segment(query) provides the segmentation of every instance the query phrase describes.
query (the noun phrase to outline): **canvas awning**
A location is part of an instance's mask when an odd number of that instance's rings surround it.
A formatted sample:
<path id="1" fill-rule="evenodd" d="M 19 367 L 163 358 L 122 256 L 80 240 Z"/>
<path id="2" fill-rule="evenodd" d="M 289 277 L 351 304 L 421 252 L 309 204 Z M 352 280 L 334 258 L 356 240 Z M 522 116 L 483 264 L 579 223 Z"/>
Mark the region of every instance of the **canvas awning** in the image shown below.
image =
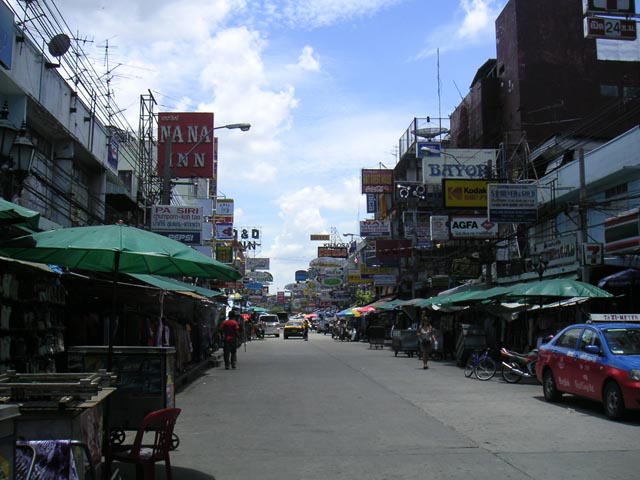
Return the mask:
<path id="1" fill-rule="evenodd" d="M 181 292 L 191 292 L 209 298 L 220 296 L 224 294 L 218 290 L 213 290 L 191 284 L 167 277 L 157 275 L 141 274 L 129 274 L 129 276 L 149 285 L 168 291 Z"/>

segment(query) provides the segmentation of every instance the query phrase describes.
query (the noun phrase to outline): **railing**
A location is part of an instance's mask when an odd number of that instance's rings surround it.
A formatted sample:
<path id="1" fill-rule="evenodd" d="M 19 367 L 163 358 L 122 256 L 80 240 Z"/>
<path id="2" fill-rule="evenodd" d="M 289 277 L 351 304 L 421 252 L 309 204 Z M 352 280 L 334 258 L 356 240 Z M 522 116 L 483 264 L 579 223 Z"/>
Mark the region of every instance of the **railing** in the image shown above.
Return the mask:
<path id="1" fill-rule="evenodd" d="M 414 146 L 416 141 L 440 141 L 443 135 L 449 133 L 450 122 L 450 118 L 432 118 L 430 117 L 420 118 L 415 117 L 411 123 L 399 140 L 399 155 L 398 159 L 401 159 L 406 152 Z"/>

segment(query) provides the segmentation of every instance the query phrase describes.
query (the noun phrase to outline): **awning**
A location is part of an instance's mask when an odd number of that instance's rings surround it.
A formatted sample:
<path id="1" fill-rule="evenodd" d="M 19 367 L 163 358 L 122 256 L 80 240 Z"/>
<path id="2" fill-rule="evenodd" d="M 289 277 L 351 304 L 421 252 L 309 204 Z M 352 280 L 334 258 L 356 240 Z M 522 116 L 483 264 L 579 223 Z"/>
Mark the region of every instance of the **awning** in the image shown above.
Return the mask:
<path id="1" fill-rule="evenodd" d="M 33 228 L 38 228 L 40 216 L 40 213 L 26 208 L 16 204 L 0 198 L 0 224 L 23 224 Z"/>
<path id="2" fill-rule="evenodd" d="M 213 290 L 191 284 L 170 278 L 157 275 L 141 274 L 129 274 L 129 276 L 149 285 L 168 291 L 181 292 L 192 292 L 205 297 L 210 298 L 224 295 L 218 290 Z"/>

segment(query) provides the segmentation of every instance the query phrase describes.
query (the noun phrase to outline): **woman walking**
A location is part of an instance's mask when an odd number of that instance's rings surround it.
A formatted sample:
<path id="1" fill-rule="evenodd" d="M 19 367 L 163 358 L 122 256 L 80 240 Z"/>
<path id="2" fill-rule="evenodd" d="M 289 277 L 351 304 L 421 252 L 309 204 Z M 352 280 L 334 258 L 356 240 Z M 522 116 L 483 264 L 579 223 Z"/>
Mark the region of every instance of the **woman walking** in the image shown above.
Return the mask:
<path id="1" fill-rule="evenodd" d="M 435 339 L 433 328 L 425 314 L 422 319 L 422 322 L 418 330 L 418 337 L 420 338 L 420 342 L 422 353 L 423 365 L 423 369 L 428 369 L 429 354 L 431 353 Z"/>

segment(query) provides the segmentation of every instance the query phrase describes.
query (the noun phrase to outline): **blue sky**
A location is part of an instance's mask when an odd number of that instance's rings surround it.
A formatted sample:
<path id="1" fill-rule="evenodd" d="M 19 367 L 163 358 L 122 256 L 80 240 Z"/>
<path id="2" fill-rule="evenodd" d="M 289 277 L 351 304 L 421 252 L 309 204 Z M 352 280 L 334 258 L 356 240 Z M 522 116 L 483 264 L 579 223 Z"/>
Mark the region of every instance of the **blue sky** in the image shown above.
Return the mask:
<path id="1" fill-rule="evenodd" d="M 254 255 L 269 258 L 275 281 L 270 288 L 272 294 L 294 281 L 294 271 L 307 268 L 319 245 L 309 240 L 310 233 L 358 233 L 360 220 L 367 218 L 364 198 L 360 193 L 360 169 L 395 166 L 398 140 L 414 117 L 447 117 L 467 92 L 476 70 L 489 58 L 495 58 L 494 20 L 507 1 L 489 0 L 129 0 L 54 0 L 71 31 L 94 41 L 83 48 L 99 70 L 104 69 L 104 47 L 108 39 L 110 65 L 121 64 L 112 83 L 115 102 L 137 130 L 140 96 L 151 90 L 159 104 L 156 111 L 214 111 L 216 126 L 236 122 L 251 122 L 251 131 L 220 130 L 218 190 L 235 201 L 235 227 L 259 227 L 262 232 L 262 250 Z M 438 99 L 437 49 L 439 53 L 441 95 Z"/>

